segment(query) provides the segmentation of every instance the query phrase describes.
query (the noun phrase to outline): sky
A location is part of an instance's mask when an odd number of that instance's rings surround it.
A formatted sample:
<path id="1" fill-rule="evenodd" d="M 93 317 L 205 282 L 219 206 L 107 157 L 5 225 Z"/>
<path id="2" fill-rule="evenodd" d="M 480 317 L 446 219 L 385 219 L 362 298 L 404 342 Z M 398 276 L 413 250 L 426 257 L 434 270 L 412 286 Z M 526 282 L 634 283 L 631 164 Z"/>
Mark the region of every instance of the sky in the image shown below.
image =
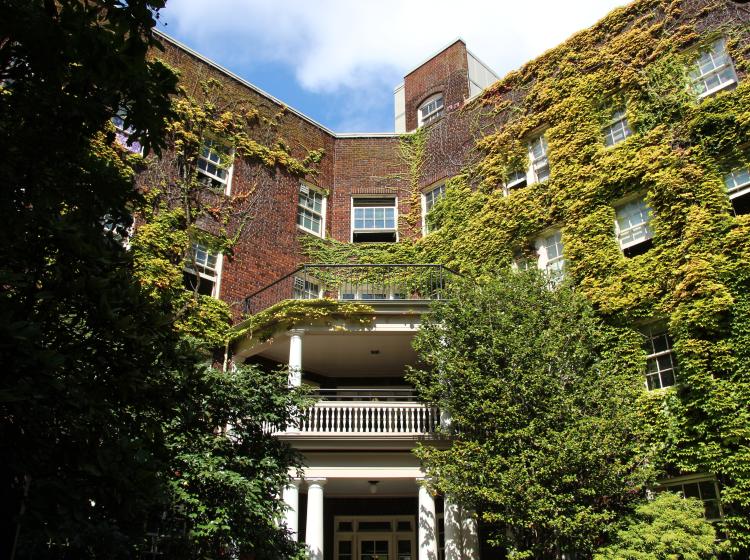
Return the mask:
<path id="1" fill-rule="evenodd" d="M 465 41 L 470 51 L 501 76 L 558 44 L 577 31 L 593 24 L 614 8 L 626 4 L 627 0 L 460 0 L 212 0 L 169 0 L 161 15 L 157 28 L 336 132 L 394 132 L 393 91 L 407 73 L 459 37 Z"/>

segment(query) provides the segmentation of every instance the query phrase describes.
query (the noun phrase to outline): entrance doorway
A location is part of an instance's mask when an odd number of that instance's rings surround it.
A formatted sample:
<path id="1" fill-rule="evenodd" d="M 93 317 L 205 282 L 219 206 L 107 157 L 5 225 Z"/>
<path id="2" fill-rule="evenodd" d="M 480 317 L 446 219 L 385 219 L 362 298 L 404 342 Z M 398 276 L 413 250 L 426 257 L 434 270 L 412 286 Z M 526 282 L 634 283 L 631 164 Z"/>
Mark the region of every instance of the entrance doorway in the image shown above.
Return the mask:
<path id="1" fill-rule="evenodd" d="M 415 516 L 336 516 L 334 520 L 335 560 L 415 560 Z"/>

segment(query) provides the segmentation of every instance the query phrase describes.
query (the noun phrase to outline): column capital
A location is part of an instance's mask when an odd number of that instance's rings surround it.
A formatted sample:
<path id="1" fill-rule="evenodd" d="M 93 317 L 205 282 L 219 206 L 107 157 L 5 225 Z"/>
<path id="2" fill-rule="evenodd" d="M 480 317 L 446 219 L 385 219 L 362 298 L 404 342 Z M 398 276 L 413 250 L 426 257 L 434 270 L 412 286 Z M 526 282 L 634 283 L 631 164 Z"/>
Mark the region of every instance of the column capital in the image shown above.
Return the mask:
<path id="1" fill-rule="evenodd" d="M 287 485 L 287 487 L 295 487 L 299 489 L 303 481 L 299 478 L 294 478 L 290 479 Z"/>
<path id="2" fill-rule="evenodd" d="M 286 333 L 288 337 L 297 336 L 302 336 L 305 334 L 305 330 L 301 328 L 292 328 L 294 329 L 289 329 Z"/>
<path id="3" fill-rule="evenodd" d="M 327 480 L 326 478 L 306 478 L 305 481 L 308 485 L 308 487 L 313 485 L 321 487 L 321 488 L 326 484 Z"/>

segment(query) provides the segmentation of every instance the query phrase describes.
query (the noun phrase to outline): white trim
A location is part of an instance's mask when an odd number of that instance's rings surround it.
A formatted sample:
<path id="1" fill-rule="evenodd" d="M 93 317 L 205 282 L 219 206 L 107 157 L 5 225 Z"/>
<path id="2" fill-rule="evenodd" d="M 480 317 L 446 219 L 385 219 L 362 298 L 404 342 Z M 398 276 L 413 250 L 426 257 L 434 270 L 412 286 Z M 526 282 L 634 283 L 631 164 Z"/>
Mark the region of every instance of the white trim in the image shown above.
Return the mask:
<path id="1" fill-rule="evenodd" d="M 223 253 L 217 253 L 217 263 L 215 268 L 216 278 L 212 295 L 215 298 L 220 299 L 221 281 L 222 277 L 223 265 Z"/>

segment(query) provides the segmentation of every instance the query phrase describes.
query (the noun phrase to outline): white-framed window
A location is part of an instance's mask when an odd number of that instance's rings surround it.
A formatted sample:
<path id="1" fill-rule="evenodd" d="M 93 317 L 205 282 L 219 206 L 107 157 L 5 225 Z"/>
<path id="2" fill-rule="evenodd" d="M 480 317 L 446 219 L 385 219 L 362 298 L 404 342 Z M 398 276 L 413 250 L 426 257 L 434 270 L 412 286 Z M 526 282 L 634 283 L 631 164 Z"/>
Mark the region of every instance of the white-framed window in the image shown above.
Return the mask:
<path id="1" fill-rule="evenodd" d="M 710 521 L 719 521 L 723 516 L 723 512 L 721 503 L 719 483 L 714 476 L 703 474 L 701 475 L 692 475 L 668 479 L 660 482 L 657 491 L 667 491 L 678 492 L 685 498 L 696 498 L 703 502 L 705 518 Z"/>
<path id="2" fill-rule="evenodd" d="M 192 291 L 196 290 L 200 294 L 218 297 L 219 291 L 219 284 L 222 262 L 221 254 L 210 249 L 199 243 L 193 243 L 185 263 L 184 274 L 185 287 Z"/>
<path id="3" fill-rule="evenodd" d="M 402 286 L 386 284 L 349 283 L 345 282 L 339 288 L 339 299 L 344 300 L 366 300 L 373 301 L 402 300 L 406 300 L 406 291 Z"/>
<path id="4" fill-rule="evenodd" d="M 616 207 L 616 222 L 615 226 L 616 236 L 620 247 L 627 256 L 633 256 L 641 253 L 649 248 L 654 233 L 649 225 L 651 218 L 651 210 L 642 197 Z"/>
<path id="5" fill-rule="evenodd" d="M 732 170 L 724 176 L 724 182 L 727 194 L 732 204 L 735 214 L 738 215 L 750 213 L 750 171 L 748 167 L 743 167 Z"/>
<path id="6" fill-rule="evenodd" d="M 295 276 L 293 280 L 293 299 L 318 299 L 322 297 L 322 290 L 320 284 L 307 278 L 299 277 Z"/>
<path id="7" fill-rule="evenodd" d="M 210 186 L 223 188 L 226 194 L 229 194 L 231 190 L 231 179 L 233 167 L 233 150 L 227 145 L 215 140 L 209 139 L 204 139 L 198 155 L 197 166 L 197 172 L 203 176 L 200 178 Z"/>
<path id="8" fill-rule="evenodd" d="M 443 182 L 433 186 L 422 194 L 422 210 L 423 234 L 426 234 L 433 229 L 433 228 L 428 219 L 428 215 L 438 200 L 445 196 L 446 188 L 445 182 Z"/>
<path id="9" fill-rule="evenodd" d="M 646 386 L 648 390 L 660 389 L 675 385 L 676 381 L 677 363 L 673 351 L 673 347 L 671 338 L 666 331 L 651 330 L 647 333 L 644 348 L 647 354 Z"/>
<path id="10" fill-rule="evenodd" d="M 143 154 L 143 147 L 138 141 L 130 139 L 135 129 L 125 126 L 126 113 L 125 109 L 120 109 L 114 117 L 112 117 L 111 121 L 116 130 L 116 141 L 128 151 L 138 154 Z"/>
<path id="11" fill-rule="evenodd" d="M 726 40 L 722 37 L 713 42 L 710 48 L 700 53 L 693 70 L 689 75 L 693 89 L 700 99 L 726 88 L 735 86 L 738 81 L 731 57 L 726 52 Z"/>
<path id="12" fill-rule="evenodd" d="M 106 214 L 101 221 L 105 234 L 109 235 L 116 241 L 126 249 L 130 249 L 130 240 L 134 234 L 135 226 L 134 220 L 130 217 L 125 220 L 117 220 L 110 214 Z"/>
<path id="13" fill-rule="evenodd" d="M 352 242 L 397 242 L 397 199 L 393 197 L 353 197 L 352 202 Z"/>
<path id="14" fill-rule="evenodd" d="M 529 183 L 531 184 L 545 181 L 550 176 L 550 168 L 547 154 L 548 150 L 547 142 L 544 133 L 530 139 L 528 145 L 530 166 L 528 171 Z"/>
<path id="15" fill-rule="evenodd" d="M 507 195 L 511 190 L 515 189 L 519 189 L 525 187 L 528 183 L 528 179 L 527 172 L 522 170 L 516 170 L 509 174 L 505 183 L 505 194 Z"/>
<path id="16" fill-rule="evenodd" d="M 418 109 L 418 127 L 421 127 L 441 117 L 444 111 L 444 100 L 442 92 L 428 97 Z"/>
<path id="17" fill-rule="evenodd" d="M 553 230 L 546 234 L 539 237 L 535 242 L 538 256 L 538 269 L 545 271 L 553 282 L 557 282 L 561 280 L 564 272 L 564 263 L 562 235 L 560 230 Z"/>
<path id="18" fill-rule="evenodd" d="M 297 224 L 301 229 L 305 231 L 321 237 L 325 237 L 325 220 L 327 197 L 320 191 L 304 183 L 300 183 L 298 198 L 297 217 Z"/>
<path id="19" fill-rule="evenodd" d="M 626 113 L 624 109 L 619 109 L 614 112 L 611 119 L 608 124 L 604 127 L 603 132 L 606 146 L 611 147 L 623 141 L 632 134 L 628 121 Z"/>

